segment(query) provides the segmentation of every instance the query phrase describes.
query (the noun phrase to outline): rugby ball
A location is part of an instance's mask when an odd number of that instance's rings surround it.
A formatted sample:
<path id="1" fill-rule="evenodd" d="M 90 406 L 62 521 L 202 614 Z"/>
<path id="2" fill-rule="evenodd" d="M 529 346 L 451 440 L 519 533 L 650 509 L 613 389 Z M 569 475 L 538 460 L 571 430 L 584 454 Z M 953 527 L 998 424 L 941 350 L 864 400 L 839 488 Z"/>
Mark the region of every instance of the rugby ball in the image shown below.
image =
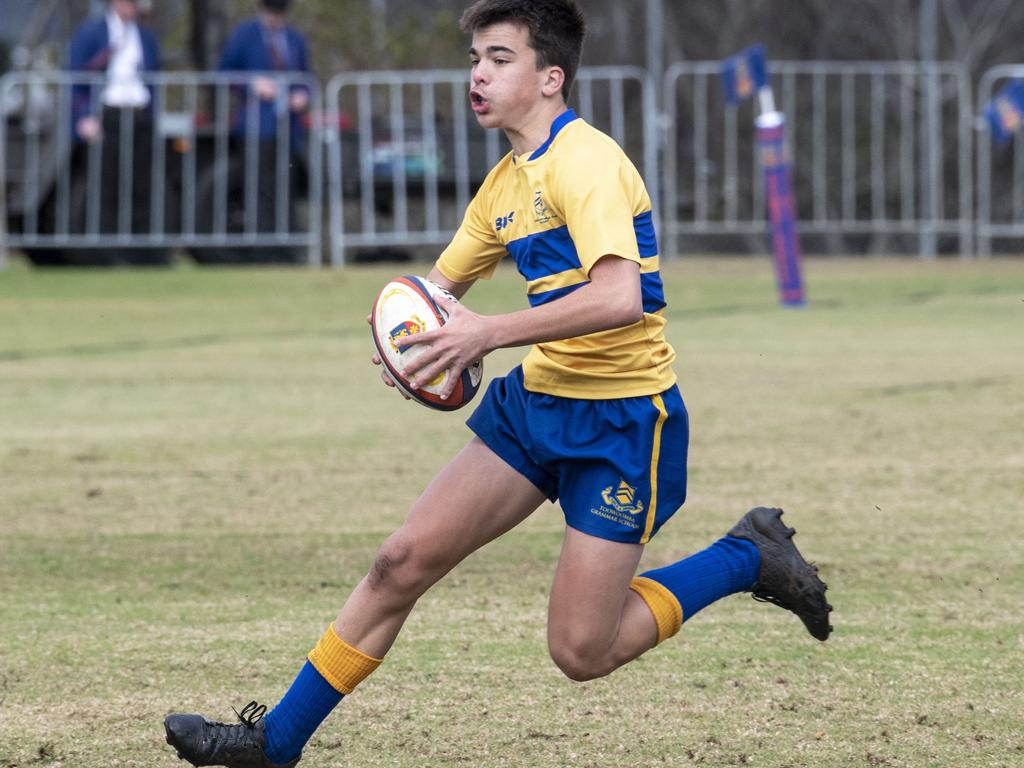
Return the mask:
<path id="1" fill-rule="evenodd" d="M 438 410 L 451 411 L 462 407 L 476 395 L 482 380 L 482 360 L 475 362 L 461 372 L 452 392 L 447 399 L 442 399 L 441 394 L 450 379 L 451 371 L 444 371 L 431 381 L 421 383 L 418 389 L 412 390 L 400 372 L 407 363 L 423 352 L 423 348 L 417 344 L 401 350 L 396 343 L 397 338 L 440 328 L 447 320 L 447 313 L 434 298 L 441 295 L 452 301 L 458 301 L 454 295 L 426 278 L 414 276 L 401 276 L 387 283 L 377 296 L 370 314 L 372 337 L 386 374 L 401 392 L 414 401 Z"/>

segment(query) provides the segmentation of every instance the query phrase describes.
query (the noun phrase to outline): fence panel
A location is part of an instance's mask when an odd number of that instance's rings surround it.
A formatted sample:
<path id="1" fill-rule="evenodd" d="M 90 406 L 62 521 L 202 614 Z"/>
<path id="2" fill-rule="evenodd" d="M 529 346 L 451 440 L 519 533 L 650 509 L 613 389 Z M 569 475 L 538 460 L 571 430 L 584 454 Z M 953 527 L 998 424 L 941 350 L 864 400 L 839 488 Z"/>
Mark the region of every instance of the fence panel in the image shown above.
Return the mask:
<path id="1" fill-rule="evenodd" d="M 1003 145 L 994 145 L 989 127 L 979 118 L 978 133 L 977 186 L 977 216 L 976 223 L 979 256 L 990 256 L 994 239 L 1024 239 L 1024 135 L 1018 127 L 1012 138 Z M 1008 79 L 1024 78 L 1024 64 L 995 66 L 984 74 L 978 87 L 978 112 L 979 116 Z"/>
<path id="2" fill-rule="evenodd" d="M 780 110 L 786 113 L 801 234 L 816 236 L 832 250 L 841 250 L 853 243 L 883 252 L 895 241 L 915 239 L 922 256 L 935 256 L 937 235 L 956 240 L 963 255 L 972 253 L 972 102 L 966 69 L 958 64 L 898 62 L 778 62 L 771 62 L 769 74 Z M 668 129 L 665 148 L 663 229 L 669 254 L 677 253 L 681 236 L 698 245 L 724 235 L 739 238 L 761 236 L 767 228 L 761 176 L 753 133 L 753 105 L 727 106 L 720 91 L 720 62 L 686 62 L 673 65 L 666 74 L 664 100 Z M 957 195 L 945 195 L 946 189 L 958 189 Z"/>
<path id="3" fill-rule="evenodd" d="M 343 265 L 351 248 L 406 248 L 446 244 L 455 233 L 471 197 L 493 165 L 510 149 L 501 131 L 480 129 L 468 105 L 469 74 L 467 69 L 344 73 L 328 81 L 325 97 L 328 128 L 326 133 L 332 265 Z M 582 118 L 616 138 L 649 180 L 657 180 L 657 143 L 654 123 L 656 94 L 645 71 L 637 68 L 584 68 L 578 73 L 573 104 Z"/>
<path id="4" fill-rule="evenodd" d="M 279 85 L 278 102 L 297 84 L 310 88 L 312 116 L 299 163 L 308 169 L 308 199 L 297 215 L 290 173 L 292 125 L 280 118 L 275 141 L 267 144 L 254 131 L 238 137 L 230 128 L 239 117 L 239 93 L 252 86 L 253 73 L 161 73 L 148 79 L 154 98 L 151 132 L 137 131 L 135 122 L 120 111 L 119 146 L 83 145 L 71 139 L 72 98 L 75 91 L 98 103 L 103 78 L 69 73 L 11 73 L 0 80 L 0 103 L 9 120 L 0 120 L 1 228 L 14 221 L 0 242 L 0 261 L 6 248 L 92 250 L 184 247 L 196 254 L 259 248 L 295 249 L 312 265 L 321 261 L 322 181 L 328 182 L 331 263 L 341 265 L 350 249 L 443 245 L 451 238 L 476 187 L 509 146 L 500 131 L 480 130 L 467 104 L 468 71 L 460 70 L 343 73 L 330 80 L 323 101 L 315 79 L 265 73 Z M 977 175 L 973 168 L 974 105 L 965 68 L 957 64 L 900 62 L 773 62 L 770 73 L 779 106 L 787 114 L 801 233 L 834 251 L 866 247 L 879 251 L 913 242 L 924 256 L 936 253 L 936 239 L 957 243 L 964 256 L 972 252 L 975 223 L 982 253 L 990 250 L 992 238 L 1024 236 L 1024 158 L 1018 137 L 1009 149 L 993 148 L 987 135 L 979 138 Z M 680 240 L 717 249 L 723 236 L 738 242 L 763 237 L 768 227 L 749 107 L 728 108 L 719 93 L 719 62 L 683 62 L 666 72 L 661 120 L 651 77 L 642 68 L 584 68 L 579 74 L 572 104 L 583 117 L 615 138 L 642 170 L 653 199 L 665 255 L 678 254 Z M 1008 66 L 987 72 L 979 91 L 985 104 L 1001 79 L 1024 76 L 1024 66 Z M 259 105 L 250 99 L 248 120 L 257 122 Z M 153 167 L 146 187 L 137 162 Z"/>
<path id="5" fill-rule="evenodd" d="M 102 262 L 112 254 L 131 253 L 135 263 L 147 263 L 144 253 L 186 247 L 198 261 L 252 260 L 321 262 L 321 121 L 295 118 L 289 101 L 298 90 L 309 95 L 309 114 L 321 114 L 321 88 L 314 78 L 297 73 L 160 73 L 143 78 L 151 96 L 151 106 L 139 109 L 103 107 L 102 98 L 106 84 L 103 76 L 55 72 L 16 72 L 0 79 L 0 104 L 7 119 L 0 121 L 0 175 L 6 187 L 0 201 L 0 226 L 15 223 L 4 235 L 0 248 L 21 247 L 45 262 L 46 256 Z M 77 112 L 95 115 L 104 139 L 93 142 L 78 141 L 72 128 Z M 264 95 L 252 97 L 258 83 Z"/>

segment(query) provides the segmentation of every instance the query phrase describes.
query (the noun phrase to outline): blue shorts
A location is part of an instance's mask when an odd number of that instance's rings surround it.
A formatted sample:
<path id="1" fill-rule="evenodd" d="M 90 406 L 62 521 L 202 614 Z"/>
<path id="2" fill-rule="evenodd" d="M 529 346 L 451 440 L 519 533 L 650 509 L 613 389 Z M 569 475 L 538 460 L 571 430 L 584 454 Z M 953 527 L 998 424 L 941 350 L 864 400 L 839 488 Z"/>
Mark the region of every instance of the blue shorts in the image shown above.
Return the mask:
<path id="1" fill-rule="evenodd" d="M 676 385 L 658 395 L 600 400 L 564 398 L 525 390 L 522 369 L 518 366 L 505 377 L 494 379 L 467 425 L 489 448 L 554 501 L 559 500 L 568 526 L 597 537 L 620 542 L 646 543 L 682 505 L 686 496 L 688 435 L 688 414 Z"/>

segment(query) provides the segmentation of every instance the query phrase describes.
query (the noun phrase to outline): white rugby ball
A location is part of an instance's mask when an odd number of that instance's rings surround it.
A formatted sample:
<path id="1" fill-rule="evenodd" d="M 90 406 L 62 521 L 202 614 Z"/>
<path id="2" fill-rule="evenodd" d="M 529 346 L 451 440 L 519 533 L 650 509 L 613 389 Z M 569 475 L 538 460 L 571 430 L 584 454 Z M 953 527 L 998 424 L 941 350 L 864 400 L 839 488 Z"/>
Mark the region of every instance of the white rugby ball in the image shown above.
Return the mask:
<path id="1" fill-rule="evenodd" d="M 457 301 L 454 295 L 426 278 L 415 276 L 401 276 L 387 283 L 376 298 L 371 313 L 371 329 L 374 343 L 387 375 L 404 394 L 423 405 L 440 410 L 451 411 L 464 406 L 475 396 L 481 384 L 483 373 L 482 360 L 475 362 L 462 371 L 451 394 L 445 400 L 440 397 L 451 376 L 450 371 L 444 371 L 431 381 L 422 383 L 414 391 L 400 372 L 407 363 L 423 352 L 421 345 L 414 345 L 401 350 L 396 343 L 397 338 L 440 328 L 447 320 L 447 313 L 435 300 L 434 296 L 444 296 L 450 300 Z"/>

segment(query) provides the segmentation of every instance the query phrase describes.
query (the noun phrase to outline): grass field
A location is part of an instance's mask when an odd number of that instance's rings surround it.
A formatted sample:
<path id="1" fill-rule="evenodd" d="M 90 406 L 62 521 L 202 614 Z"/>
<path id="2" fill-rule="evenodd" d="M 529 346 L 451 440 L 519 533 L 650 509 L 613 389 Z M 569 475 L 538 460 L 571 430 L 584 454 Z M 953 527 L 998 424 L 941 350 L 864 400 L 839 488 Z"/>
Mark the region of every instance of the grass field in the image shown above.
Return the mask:
<path id="1" fill-rule="evenodd" d="M 948 262 L 821 260 L 806 265 L 811 302 L 807 310 L 778 309 L 767 260 L 691 260 L 666 267 L 670 330 L 692 427 L 689 501 L 647 550 L 644 567 L 671 561 L 717 537 L 754 503 L 782 505 L 805 553 L 820 564 L 834 608 L 835 635 L 824 645 L 810 639 L 794 617 L 739 596 L 701 613 L 672 640 L 607 679 L 581 685 L 562 679 L 547 658 L 544 636 L 546 597 L 562 533 L 560 512 L 551 506 L 462 565 L 422 600 L 384 666 L 332 715 L 308 747 L 302 768 L 404 766 L 603 767 L 660 766 L 1024 766 L 1024 261 Z M 375 292 L 393 270 L 295 271 L 37 272 L 16 263 L 0 275 L 0 767 L 182 766 L 164 743 L 161 720 L 168 711 L 197 711 L 226 720 L 252 697 L 273 704 L 418 491 L 468 436 L 461 414 L 437 414 L 404 401 L 376 380 L 364 317 Z M 520 278 L 508 269 L 470 293 L 468 305 L 484 313 L 522 307 Z M 505 350 L 487 358 L 486 374 L 501 374 L 522 352 Z"/>

